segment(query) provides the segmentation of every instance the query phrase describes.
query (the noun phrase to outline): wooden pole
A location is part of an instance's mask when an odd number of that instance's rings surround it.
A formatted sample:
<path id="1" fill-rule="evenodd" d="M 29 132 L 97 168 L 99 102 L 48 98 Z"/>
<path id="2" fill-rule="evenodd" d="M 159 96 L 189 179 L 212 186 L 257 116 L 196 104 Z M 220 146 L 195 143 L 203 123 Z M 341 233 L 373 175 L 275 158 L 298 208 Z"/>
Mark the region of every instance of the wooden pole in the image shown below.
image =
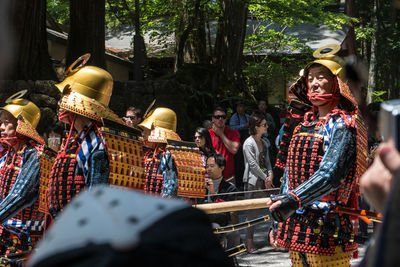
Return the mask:
<path id="1" fill-rule="evenodd" d="M 225 202 L 214 203 L 194 205 L 192 206 L 203 211 L 208 214 L 212 214 L 216 213 L 227 212 L 256 209 L 265 208 L 269 207 L 272 203 L 270 199 L 271 198 L 256 198 L 258 199 L 253 199 L 241 200 Z"/>

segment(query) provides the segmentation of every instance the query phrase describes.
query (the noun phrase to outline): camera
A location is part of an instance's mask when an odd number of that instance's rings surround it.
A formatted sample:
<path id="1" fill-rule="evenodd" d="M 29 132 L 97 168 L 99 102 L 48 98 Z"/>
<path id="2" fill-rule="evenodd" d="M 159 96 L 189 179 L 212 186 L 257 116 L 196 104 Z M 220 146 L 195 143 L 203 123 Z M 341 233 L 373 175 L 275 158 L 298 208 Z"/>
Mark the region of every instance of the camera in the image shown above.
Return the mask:
<path id="1" fill-rule="evenodd" d="M 385 142 L 391 139 L 393 139 L 396 149 L 400 151 L 399 143 L 400 125 L 400 99 L 396 99 L 385 102 L 381 104 L 381 109 L 379 115 L 379 128 L 382 139 Z"/>

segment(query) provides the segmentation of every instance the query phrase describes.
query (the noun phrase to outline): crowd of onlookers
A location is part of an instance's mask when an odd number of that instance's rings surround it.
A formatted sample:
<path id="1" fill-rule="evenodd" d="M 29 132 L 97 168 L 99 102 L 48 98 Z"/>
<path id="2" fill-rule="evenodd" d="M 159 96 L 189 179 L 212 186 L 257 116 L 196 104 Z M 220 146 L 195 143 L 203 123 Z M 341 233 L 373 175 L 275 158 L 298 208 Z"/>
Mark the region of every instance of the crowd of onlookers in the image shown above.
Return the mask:
<path id="1" fill-rule="evenodd" d="M 199 148 L 202 160 L 206 170 L 205 178 L 206 194 L 205 202 L 215 202 L 235 200 L 239 194 L 225 195 L 221 194 L 237 191 L 244 192 L 244 199 L 266 197 L 265 189 L 273 189 L 273 168 L 279 146 L 280 130 L 283 120 L 274 112 L 270 112 L 267 100 L 259 100 L 256 109 L 252 110 L 247 109 L 244 101 L 237 101 L 234 106 L 235 112 L 228 118 L 227 111 L 219 106 L 215 107 L 210 120 L 204 121 L 202 126 L 196 129 L 193 136 L 193 140 Z M 64 130 L 64 126 L 58 123 L 49 127 L 43 135 L 49 147 L 55 151 L 59 150 Z M 136 127 L 142 120 L 142 114 L 140 109 L 129 106 L 123 119 L 128 127 Z M 370 129 L 368 140 L 371 164 L 373 159 L 374 151 L 380 142 L 380 136 L 377 129 Z M 238 223 L 237 214 L 232 213 L 227 216 L 227 214 L 217 215 L 210 219 L 220 225 L 225 225 L 229 223 Z M 256 250 L 253 239 L 254 227 L 248 227 L 246 235 L 248 251 L 252 252 Z M 372 121 L 377 119 L 380 104 L 372 103 L 369 107 Z M 247 211 L 247 220 L 255 219 L 257 215 L 257 210 Z M 367 225 L 360 220 L 360 232 L 367 234 Z M 359 208 L 370 209 L 361 195 Z M 232 238 L 237 241 L 238 236 Z"/>
<path id="2" fill-rule="evenodd" d="M 255 110 L 249 111 L 243 101 L 236 102 L 234 107 L 235 111 L 228 119 L 226 110 L 219 106 L 214 108 L 211 118 L 203 122 L 203 126 L 197 128 L 193 136 L 193 140 L 199 148 L 203 164 L 206 169 L 205 179 L 206 193 L 205 202 L 213 202 L 228 201 L 237 199 L 237 195 L 219 195 L 236 191 L 247 191 L 243 196 L 247 199 L 267 196 L 262 190 L 273 188 L 272 182 L 273 176 L 272 169 L 276 155 L 278 143 L 275 139 L 281 123 L 280 118 L 271 114 L 266 100 L 260 100 Z M 43 135 L 49 147 L 55 151 L 59 150 L 64 130 L 64 125 L 57 123 L 46 130 Z M 139 108 L 131 106 L 127 109 L 123 119 L 128 127 L 136 127 L 142 120 L 142 114 Z M 239 223 L 237 213 L 219 214 L 211 217 L 211 221 L 225 227 L 228 223 Z M 257 249 L 253 243 L 254 227 L 249 227 L 246 234 L 249 253 Z M 228 239 L 228 247 L 239 245 L 240 238 L 238 233 L 232 233 Z M 247 212 L 247 219 L 251 220 L 257 217 L 257 210 Z"/>

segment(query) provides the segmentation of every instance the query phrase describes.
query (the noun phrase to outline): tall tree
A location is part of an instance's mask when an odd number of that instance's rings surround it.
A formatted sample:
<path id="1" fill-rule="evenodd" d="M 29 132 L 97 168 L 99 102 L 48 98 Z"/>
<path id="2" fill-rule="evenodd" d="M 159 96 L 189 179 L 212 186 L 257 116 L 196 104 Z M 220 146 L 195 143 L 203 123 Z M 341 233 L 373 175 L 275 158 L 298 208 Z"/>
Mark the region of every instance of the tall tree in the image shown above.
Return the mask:
<path id="1" fill-rule="evenodd" d="M 86 53 L 91 53 L 90 64 L 103 68 L 106 68 L 105 57 L 105 0 L 70 0 L 70 29 L 68 38 L 67 55 L 66 60 L 67 66 L 71 64 L 80 56 Z"/>
<path id="2" fill-rule="evenodd" d="M 174 68 L 176 72 L 184 63 L 185 49 L 188 44 L 187 41 L 194 29 L 195 25 L 200 13 L 200 0 L 195 0 L 193 9 L 191 5 L 193 1 L 189 0 L 181 1 L 183 5 L 182 9 L 183 11 L 180 16 L 180 23 L 178 24 L 178 28 L 175 34 L 175 44 L 176 42 L 175 51 L 175 61 Z"/>
<path id="3" fill-rule="evenodd" d="M 228 81 L 237 82 L 238 87 L 243 89 L 242 70 L 242 64 L 243 50 L 246 31 L 246 25 L 248 10 L 248 5 L 247 1 L 241 0 L 221 0 L 221 7 L 222 15 L 218 23 L 218 29 L 215 47 L 215 61 L 219 69 Z"/>
<path id="4" fill-rule="evenodd" d="M 371 26 L 375 28 L 375 35 L 370 44 L 370 53 L 368 82 L 367 97 L 367 103 L 371 103 L 373 100 L 373 92 L 375 91 L 376 87 L 376 63 L 377 65 L 376 56 L 376 44 L 377 22 L 377 6 L 375 1 L 374 0 L 373 7 L 373 11 L 371 21 Z"/>
<path id="5" fill-rule="evenodd" d="M 134 44 L 134 66 L 135 80 L 140 81 L 144 78 L 143 75 L 143 55 L 144 45 L 141 45 L 145 43 L 142 36 L 141 35 L 140 12 L 140 5 L 139 0 L 135 0 L 135 8 L 134 23 L 135 27 Z"/>
<path id="6" fill-rule="evenodd" d="M 14 62 L 13 69 L 9 74 L 9 79 L 33 80 L 58 79 L 53 68 L 48 51 L 46 27 L 46 0 L 39 0 L 35 1 L 27 0 L 19 0 L 17 1 L 11 1 L 12 15 L 12 27 L 14 30 Z"/>

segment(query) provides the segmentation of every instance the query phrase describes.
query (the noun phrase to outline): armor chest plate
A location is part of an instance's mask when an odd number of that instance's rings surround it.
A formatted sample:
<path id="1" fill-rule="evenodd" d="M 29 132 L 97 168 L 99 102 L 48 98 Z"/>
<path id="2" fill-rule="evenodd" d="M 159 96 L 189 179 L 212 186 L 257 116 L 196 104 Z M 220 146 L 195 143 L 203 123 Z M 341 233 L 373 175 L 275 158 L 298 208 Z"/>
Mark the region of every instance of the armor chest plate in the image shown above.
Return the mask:
<path id="1" fill-rule="evenodd" d="M 153 157 L 153 153 L 151 152 L 145 155 L 145 176 L 146 178 L 144 186 L 144 191 L 149 194 L 160 195 L 162 191 L 163 187 L 163 184 L 164 180 L 161 172 L 158 172 L 161 162 L 160 158 L 162 157 L 162 153 L 160 153 Z"/>
<path id="2" fill-rule="evenodd" d="M 323 128 L 321 127 L 299 125 L 296 129 L 293 135 L 289 148 L 287 162 L 287 173 L 289 190 L 292 190 L 310 178 L 316 170 L 318 170 L 320 163 L 323 157 L 324 151 L 323 147 L 324 143 Z"/>
<path id="3" fill-rule="evenodd" d="M 77 162 L 76 157 L 77 147 L 73 146 L 69 149 L 67 149 L 65 153 L 60 152 L 57 156 L 55 161 L 50 175 L 49 182 L 47 198 L 48 202 L 49 212 L 53 217 L 59 212 L 63 210 L 64 206 L 68 204 L 74 196 L 82 190 L 85 186 L 85 179 L 82 173 L 76 173 L 77 168 Z"/>

